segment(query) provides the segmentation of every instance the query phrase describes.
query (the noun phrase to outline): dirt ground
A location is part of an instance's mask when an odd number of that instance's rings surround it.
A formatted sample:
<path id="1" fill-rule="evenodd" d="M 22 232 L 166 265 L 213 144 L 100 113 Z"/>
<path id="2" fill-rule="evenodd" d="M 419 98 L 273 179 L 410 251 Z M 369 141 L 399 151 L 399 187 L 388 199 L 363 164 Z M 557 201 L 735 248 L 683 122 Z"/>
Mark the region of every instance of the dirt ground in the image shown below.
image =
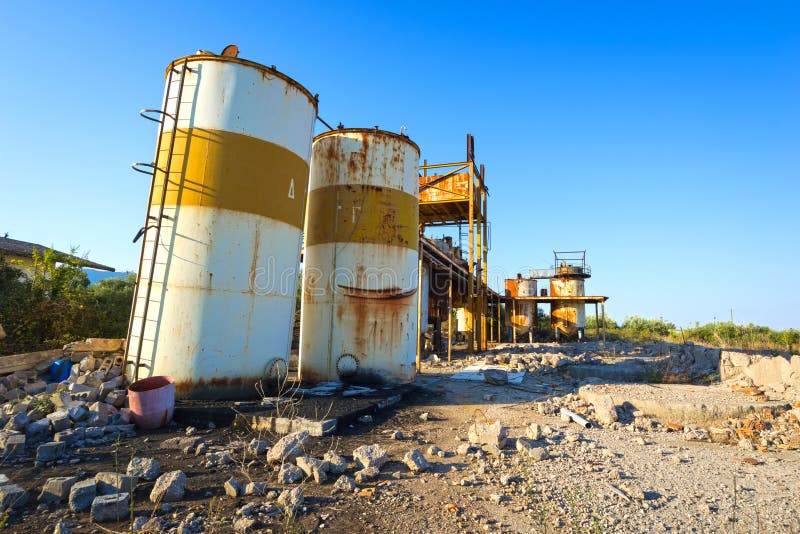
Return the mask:
<path id="1" fill-rule="evenodd" d="M 320 458 L 326 450 L 335 450 L 352 461 L 346 474 L 353 476 L 352 451 L 360 445 L 379 443 L 391 454 L 376 481 L 360 485 L 358 493 L 346 494 L 334 492 L 335 475 L 321 485 L 309 479 L 302 483 L 305 505 L 296 517 L 263 518 L 264 531 L 289 532 L 800 532 L 800 451 L 763 452 L 714 443 L 684 441 L 681 432 L 641 431 L 628 424 L 613 430 L 595 425 L 589 430 L 536 410 L 536 401 L 573 392 L 579 383 L 557 375 L 528 375 L 520 385 L 493 386 L 485 383 L 451 380 L 449 369 L 427 368 L 417 387 L 393 408 L 375 412 L 371 423 L 356 423 L 340 429 L 335 436 L 311 439 L 306 453 Z M 249 502 L 265 502 L 265 497 L 227 497 L 222 484 L 232 476 L 244 481 L 266 481 L 270 489 L 282 491 L 273 468 L 265 464 L 264 457 L 234 455 L 236 464 L 206 469 L 204 457 L 158 448 L 163 439 L 184 435 L 185 429 L 176 425 L 164 430 L 145 432 L 106 446 L 73 450 L 70 463 L 38 469 L 31 461 L 2 467 L 0 471 L 31 492 L 28 506 L 11 514 L 6 530 L 12 532 L 49 532 L 60 520 L 75 533 L 128 532 L 133 517 L 158 515 L 169 521 L 173 532 L 187 516 L 201 519 L 201 530 L 183 525 L 183 532 L 233 532 L 238 509 Z M 88 513 L 71 513 L 65 504 L 37 510 L 36 496 L 47 478 L 77 474 L 86 477 L 104 471 L 123 472 L 131 456 L 157 458 L 163 472 L 182 469 L 187 475 L 185 499 L 162 508 L 147 499 L 154 482 L 139 481 L 133 496 L 132 517 L 120 523 L 91 524 Z M 457 455 L 456 449 L 465 442 L 471 423 L 496 420 L 507 427 L 510 438 L 524 436 L 531 422 L 542 425 L 549 458 L 538 462 L 522 457 L 512 446 L 498 454 Z M 259 438 L 273 442 L 279 437 L 228 428 L 199 430 L 209 445 L 231 450 L 231 443 Z M 401 460 L 405 452 L 417 447 L 432 465 L 430 471 L 413 475 Z M 431 445 L 443 449 L 445 457 L 429 454 Z M 403 431 L 403 440 L 393 439 L 393 431 Z"/>

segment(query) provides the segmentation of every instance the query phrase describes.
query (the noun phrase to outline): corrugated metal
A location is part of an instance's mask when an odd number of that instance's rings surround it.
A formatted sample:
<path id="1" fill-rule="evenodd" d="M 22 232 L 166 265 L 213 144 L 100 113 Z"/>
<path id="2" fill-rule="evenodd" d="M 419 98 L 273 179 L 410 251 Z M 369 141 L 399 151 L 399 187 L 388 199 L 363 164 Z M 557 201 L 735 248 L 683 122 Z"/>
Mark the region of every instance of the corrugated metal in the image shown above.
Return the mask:
<path id="1" fill-rule="evenodd" d="M 306 89 L 280 73 L 249 61 L 216 56 L 194 56 L 189 59 L 177 124 L 164 124 L 168 136 L 178 127 L 167 191 L 160 241 L 141 353 L 140 378 L 165 374 L 173 377 L 178 398 L 238 398 L 256 395 L 255 384 L 276 368 L 285 370 L 289 357 L 301 239 L 301 233 L 316 104 Z M 137 347 L 145 294 L 146 280 L 142 280 L 134 306 L 130 347 Z M 173 115 L 178 107 L 176 100 L 166 100 L 165 110 Z M 157 154 L 158 166 L 164 169 L 168 153 Z M 146 233 L 145 250 L 151 249 L 154 231 Z M 159 214 L 158 204 L 148 210 L 154 218 Z M 154 192 L 165 184 L 157 175 Z M 165 94 L 176 95 L 177 89 L 168 87 Z"/>
<path id="2" fill-rule="evenodd" d="M 417 206 L 418 191 L 417 172 L 419 149 L 408 138 L 380 130 L 342 129 L 320 135 L 314 140 L 309 189 L 309 210 L 306 226 L 300 348 L 300 378 L 311 382 L 342 379 L 366 382 L 408 382 L 415 378 L 417 314 L 418 211 Z"/>

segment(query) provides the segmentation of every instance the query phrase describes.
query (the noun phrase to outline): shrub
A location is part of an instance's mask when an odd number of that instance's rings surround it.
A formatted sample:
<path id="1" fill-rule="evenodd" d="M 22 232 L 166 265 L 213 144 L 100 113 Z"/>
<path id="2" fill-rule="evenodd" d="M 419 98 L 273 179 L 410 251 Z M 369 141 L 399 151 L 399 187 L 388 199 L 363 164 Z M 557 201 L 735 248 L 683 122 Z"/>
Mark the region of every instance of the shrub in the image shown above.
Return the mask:
<path id="1" fill-rule="evenodd" d="M 57 263 L 53 250 L 45 250 L 43 254 L 34 253 L 31 277 L 25 277 L 21 271 L 0 256 L 0 321 L 8 336 L 0 342 L 0 354 L 10 354 L 56 348 L 68 342 L 89 337 L 107 337 L 120 338 L 126 336 L 135 280 L 130 276 L 126 279 L 108 279 L 91 287 L 88 278 L 79 265 Z"/>

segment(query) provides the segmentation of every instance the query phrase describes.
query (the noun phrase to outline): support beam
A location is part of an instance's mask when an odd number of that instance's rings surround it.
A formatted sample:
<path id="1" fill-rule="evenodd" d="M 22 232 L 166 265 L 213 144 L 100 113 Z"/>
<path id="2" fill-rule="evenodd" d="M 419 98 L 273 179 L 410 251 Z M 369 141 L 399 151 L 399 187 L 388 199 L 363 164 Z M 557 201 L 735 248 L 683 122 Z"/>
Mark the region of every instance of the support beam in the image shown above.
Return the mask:
<path id="1" fill-rule="evenodd" d="M 596 338 L 599 339 L 600 337 L 600 324 L 598 314 L 598 304 L 599 303 L 595 302 L 595 306 L 596 332 Z"/>
<path id="2" fill-rule="evenodd" d="M 606 338 L 606 328 L 605 319 L 604 306 L 604 302 L 601 303 L 602 317 L 602 339 L 605 344 Z"/>
<path id="3" fill-rule="evenodd" d="M 474 219 L 474 195 L 475 191 L 474 182 L 474 169 L 473 165 L 469 165 L 469 179 L 468 234 L 468 262 L 469 276 L 468 299 L 468 308 L 470 315 L 468 322 L 468 354 L 473 354 L 475 351 L 475 338 L 477 321 L 475 319 L 476 312 L 475 269 L 475 252 L 474 248 L 475 244 Z M 469 141 L 471 137 L 469 134 L 467 143 L 468 147 L 467 151 L 469 155 Z"/>
<path id="4" fill-rule="evenodd" d="M 448 287 L 448 303 L 447 307 L 448 315 L 448 338 L 447 359 L 449 363 L 451 361 L 452 351 L 452 333 L 453 329 L 452 320 L 453 320 L 452 313 L 452 287 L 453 277 L 452 264 L 450 270 L 449 282 Z"/>
<path id="5" fill-rule="evenodd" d="M 423 250 L 422 239 L 420 238 L 418 250 L 418 283 L 417 296 L 417 340 L 416 363 L 416 369 L 418 374 L 421 370 L 422 336 L 421 337 L 422 328 L 421 322 L 422 316 L 422 280 L 423 258 Z M 423 235 L 422 228 L 419 236 Z"/>

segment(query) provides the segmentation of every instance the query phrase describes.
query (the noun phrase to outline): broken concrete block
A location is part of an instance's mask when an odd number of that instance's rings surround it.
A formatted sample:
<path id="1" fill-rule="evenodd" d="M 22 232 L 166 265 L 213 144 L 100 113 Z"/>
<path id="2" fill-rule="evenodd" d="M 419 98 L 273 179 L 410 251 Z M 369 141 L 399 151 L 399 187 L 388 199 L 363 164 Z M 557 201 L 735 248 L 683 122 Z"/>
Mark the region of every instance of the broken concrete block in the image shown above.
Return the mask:
<path id="1" fill-rule="evenodd" d="M 374 467 L 365 467 L 355 473 L 355 482 L 362 485 L 368 482 L 373 480 L 380 475 L 379 469 Z"/>
<path id="2" fill-rule="evenodd" d="M 7 510 L 11 508 L 19 508 L 23 506 L 27 503 L 28 495 L 24 489 L 18 485 L 13 483 L 0 486 L 0 510 Z"/>
<path id="3" fill-rule="evenodd" d="M 362 468 L 367 468 L 372 467 L 379 470 L 388 460 L 389 458 L 387 451 L 377 444 L 360 446 L 353 451 L 353 456 L 358 465 Z"/>
<path id="4" fill-rule="evenodd" d="M 123 350 L 123 346 L 125 342 L 125 339 L 108 338 L 89 338 L 84 342 L 89 345 L 91 351 L 98 352 L 117 352 Z"/>
<path id="5" fill-rule="evenodd" d="M 249 482 L 244 489 L 244 495 L 265 496 L 267 491 L 268 487 L 266 482 Z"/>
<path id="6" fill-rule="evenodd" d="M 62 442 L 68 445 L 72 445 L 79 441 L 83 441 L 85 438 L 85 427 L 77 426 L 77 427 L 57 432 L 54 436 L 55 442 Z"/>
<path id="7" fill-rule="evenodd" d="M 86 406 L 82 403 L 74 405 L 67 408 L 68 415 L 72 421 L 77 422 L 82 421 L 88 417 L 88 410 Z"/>
<path id="8" fill-rule="evenodd" d="M 430 465 L 418 449 L 413 449 L 403 456 L 403 461 L 408 468 L 414 473 L 418 473 L 426 471 L 430 468 Z"/>
<path id="9" fill-rule="evenodd" d="M 278 474 L 278 479 L 279 483 L 284 484 L 290 484 L 296 482 L 300 480 L 304 477 L 304 473 L 301 469 L 294 465 L 289 463 L 282 464 Z"/>
<path id="10" fill-rule="evenodd" d="M 529 458 L 535 461 L 540 461 L 549 458 L 548 450 L 545 447 L 537 445 L 532 441 L 521 437 L 516 439 L 516 448 L 520 455 L 524 457 Z"/>
<path id="11" fill-rule="evenodd" d="M 77 476 L 69 477 L 56 477 L 50 478 L 46 481 L 38 498 L 39 502 L 50 503 L 58 503 L 68 499 L 73 486 L 78 480 Z"/>
<path id="12" fill-rule="evenodd" d="M 195 450 L 199 444 L 205 442 L 204 438 L 197 436 L 190 437 L 176 437 L 167 439 L 160 443 L 160 448 L 165 449 L 171 449 L 182 450 L 188 448 Z"/>
<path id="13" fill-rule="evenodd" d="M 99 387 L 99 394 L 98 398 L 101 400 L 105 400 L 108 394 L 113 391 L 118 389 L 122 382 L 122 378 L 118 376 L 101 383 Z"/>
<path id="14" fill-rule="evenodd" d="M 299 456 L 296 460 L 297 466 L 307 475 L 305 476 L 314 477 L 315 479 L 322 478 L 324 482 L 325 477 L 320 475 L 325 475 L 328 471 L 330 467 L 328 462 L 308 456 Z"/>
<path id="15" fill-rule="evenodd" d="M 542 437 L 542 433 L 540 425 L 536 423 L 531 423 L 526 429 L 526 437 L 531 440 L 536 441 L 540 440 Z"/>
<path id="16" fill-rule="evenodd" d="M 227 495 L 232 497 L 236 497 L 242 494 L 243 489 L 240 482 L 239 482 L 234 478 L 232 477 L 224 483 L 224 489 Z"/>
<path id="17" fill-rule="evenodd" d="M 185 491 L 186 476 L 183 471 L 178 470 L 165 473 L 157 479 L 150 494 L 150 500 L 154 503 L 179 501 L 183 498 Z"/>
<path id="18" fill-rule="evenodd" d="M 160 475 L 160 467 L 158 461 L 152 458 L 133 457 L 129 463 L 126 472 L 128 476 L 141 478 L 150 481 L 154 480 Z"/>
<path id="19" fill-rule="evenodd" d="M 100 427 L 108 425 L 111 417 L 113 415 L 114 411 L 113 407 L 103 402 L 97 401 L 90 405 L 89 408 L 88 424 L 91 426 L 96 426 Z"/>
<path id="20" fill-rule="evenodd" d="M 5 426 L 6 429 L 10 430 L 19 431 L 23 431 L 30 421 L 29 416 L 24 412 L 16 413 L 11 416 Z"/>
<path id="21" fill-rule="evenodd" d="M 206 467 L 213 467 L 224 466 L 234 463 L 229 451 L 218 451 L 216 452 L 206 453 Z"/>
<path id="22" fill-rule="evenodd" d="M 117 408 L 122 408 L 127 400 L 127 390 L 117 390 L 109 391 L 105 398 L 105 402 Z"/>
<path id="23" fill-rule="evenodd" d="M 130 497 L 130 493 L 114 493 L 116 494 L 101 495 L 94 498 L 91 505 L 90 519 L 94 522 L 100 522 L 119 521 L 129 515 Z"/>
<path id="24" fill-rule="evenodd" d="M 687 441 L 710 441 L 710 437 L 707 431 L 701 428 L 693 429 L 686 427 L 684 430 L 683 439 Z"/>
<path id="25" fill-rule="evenodd" d="M 49 442 L 41 445 L 37 448 L 36 459 L 37 462 L 49 462 L 54 461 L 64 456 L 66 448 L 64 442 Z"/>
<path id="26" fill-rule="evenodd" d="M 136 486 L 138 477 L 134 476 L 123 475 L 119 473 L 111 472 L 99 472 L 95 477 L 96 488 L 99 495 L 106 495 L 118 493 L 132 493 Z"/>
<path id="27" fill-rule="evenodd" d="M 25 429 L 26 438 L 29 443 L 35 443 L 49 439 L 51 436 L 50 420 L 45 418 L 29 423 Z"/>
<path id="28" fill-rule="evenodd" d="M 469 429 L 468 438 L 470 443 L 477 444 L 494 445 L 501 449 L 505 447 L 507 440 L 507 428 L 498 422 L 490 423 L 474 423 Z"/>
<path id="29" fill-rule="evenodd" d="M 285 489 L 280 495 L 277 500 L 278 504 L 283 505 L 287 515 L 293 516 L 297 513 L 304 502 L 304 497 L 302 488 L 298 486 L 292 489 Z"/>
<path id="30" fill-rule="evenodd" d="M 47 415 L 47 419 L 49 420 L 52 427 L 52 431 L 55 433 L 67 429 L 71 427 L 72 422 L 66 409 L 61 409 Z"/>
<path id="31" fill-rule="evenodd" d="M 329 450 L 324 455 L 322 459 L 328 462 L 329 468 L 329 472 L 333 474 L 343 474 L 347 470 L 348 464 L 347 460 L 342 456 L 334 452 Z"/>
<path id="32" fill-rule="evenodd" d="M 69 496 L 69 508 L 74 512 L 81 512 L 89 508 L 96 496 L 96 484 L 94 479 L 88 479 L 83 481 L 77 482 L 71 488 Z"/>
<path id="33" fill-rule="evenodd" d="M 596 395 L 592 401 L 595 411 L 595 417 L 600 424 L 608 425 L 618 420 L 618 415 L 614 401 L 610 395 Z"/>
<path id="34" fill-rule="evenodd" d="M 292 462 L 299 456 L 304 455 L 304 448 L 308 441 L 310 436 L 307 431 L 295 432 L 297 433 L 288 434 L 277 441 L 267 454 L 267 463 L 277 463 Z"/>
<path id="35" fill-rule="evenodd" d="M 347 493 L 352 493 L 357 487 L 353 479 L 345 475 L 341 475 L 337 480 L 334 485 L 335 489 Z"/>
<path id="36" fill-rule="evenodd" d="M 254 439 L 249 442 L 248 447 L 249 451 L 253 454 L 258 455 L 262 455 L 266 453 L 269 449 L 269 442 L 262 440 Z"/>
<path id="37" fill-rule="evenodd" d="M 25 435 L 15 431 L 8 430 L 0 431 L 0 451 L 2 451 L 2 456 L 7 457 L 22 454 L 24 454 L 26 441 Z"/>

